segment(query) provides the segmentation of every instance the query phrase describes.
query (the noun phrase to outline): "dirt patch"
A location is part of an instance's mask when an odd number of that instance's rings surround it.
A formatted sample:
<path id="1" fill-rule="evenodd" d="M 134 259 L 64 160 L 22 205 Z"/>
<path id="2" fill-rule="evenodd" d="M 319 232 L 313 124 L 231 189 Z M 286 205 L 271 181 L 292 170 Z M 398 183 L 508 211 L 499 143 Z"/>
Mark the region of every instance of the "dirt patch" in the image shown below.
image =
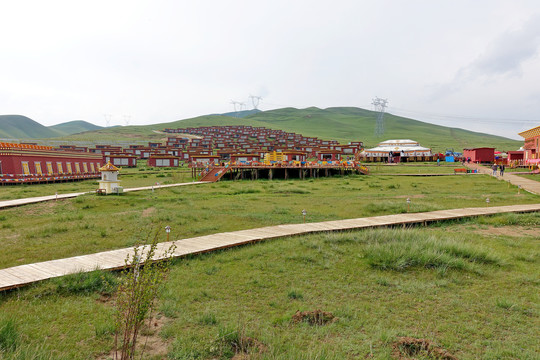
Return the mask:
<path id="1" fill-rule="evenodd" d="M 154 212 L 155 214 L 156 208 L 152 207 L 149 208 L 145 209 L 142 213 L 142 217 L 148 217 L 152 215 Z"/>
<path id="2" fill-rule="evenodd" d="M 520 226 L 506 226 L 502 227 L 491 227 L 487 229 L 478 229 L 473 232 L 483 235 L 490 235 L 503 236 L 514 237 L 531 236 L 535 236 L 539 233 L 537 229 L 528 228 Z"/>
<path id="3" fill-rule="evenodd" d="M 302 322 L 306 322 L 312 325 L 325 325 L 329 323 L 333 323 L 339 319 L 332 314 L 332 313 L 319 310 L 312 311 L 306 311 L 302 312 L 298 311 L 292 316 L 292 322 L 295 324 Z"/>
<path id="4" fill-rule="evenodd" d="M 154 315 L 150 320 L 146 320 L 137 339 L 137 354 L 136 358 L 140 357 L 140 353 L 144 348 L 144 358 L 157 358 L 166 359 L 170 343 L 162 338 L 159 334 L 161 330 L 169 320 L 168 318 L 158 315 Z M 115 358 L 115 353 L 113 349 L 110 353 L 99 356 L 96 360 L 110 360 Z"/>
<path id="5" fill-rule="evenodd" d="M 33 205 L 35 206 L 28 206 L 24 208 L 24 214 L 27 215 L 42 215 L 51 214 L 54 212 L 54 208 L 58 205 L 58 201 L 45 201 L 47 202 L 43 202 L 39 203 Z"/>
<path id="6" fill-rule="evenodd" d="M 392 358 L 400 360 L 413 360 L 418 356 L 423 356 L 430 359 L 443 360 L 458 360 L 457 358 L 441 347 L 434 345 L 430 340 L 407 337 L 399 337 L 393 344 Z"/>

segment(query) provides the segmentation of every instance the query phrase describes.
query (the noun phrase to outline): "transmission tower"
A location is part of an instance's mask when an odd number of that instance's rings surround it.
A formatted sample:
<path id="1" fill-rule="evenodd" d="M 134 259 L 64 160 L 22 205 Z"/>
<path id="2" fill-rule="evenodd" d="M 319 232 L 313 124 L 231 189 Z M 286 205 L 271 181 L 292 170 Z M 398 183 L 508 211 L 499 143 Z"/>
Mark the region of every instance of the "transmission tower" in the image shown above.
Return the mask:
<path id="1" fill-rule="evenodd" d="M 112 115 L 110 114 L 103 114 L 105 118 L 106 126 L 107 127 L 111 126 L 110 125 Z"/>
<path id="2" fill-rule="evenodd" d="M 125 126 L 129 126 L 131 118 L 131 115 L 123 115 L 124 123 L 125 121 Z"/>
<path id="3" fill-rule="evenodd" d="M 374 105 L 374 109 L 378 112 L 377 117 L 375 129 L 375 136 L 379 137 L 383 135 L 384 133 L 384 115 L 386 107 L 387 107 L 388 101 L 387 99 L 382 99 L 377 97 L 372 100 L 372 105 Z"/>
<path id="4" fill-rule="evenodd" d="M 258 106 L 261 99 L 262 101 L 262 97 L 258 96 L 256 96 L 250 95 L 249 98 L 251 99 L 253 107 L 253 109 L 258 110 Z"/>
<path id="5" fill-rule="evenodd" d="M 230 103 L 234 106 L 235 117 L 239 117 L 239 112 L 241 112 L 246 105 L 245 103 L 232 100 L 231 101 Z"/>

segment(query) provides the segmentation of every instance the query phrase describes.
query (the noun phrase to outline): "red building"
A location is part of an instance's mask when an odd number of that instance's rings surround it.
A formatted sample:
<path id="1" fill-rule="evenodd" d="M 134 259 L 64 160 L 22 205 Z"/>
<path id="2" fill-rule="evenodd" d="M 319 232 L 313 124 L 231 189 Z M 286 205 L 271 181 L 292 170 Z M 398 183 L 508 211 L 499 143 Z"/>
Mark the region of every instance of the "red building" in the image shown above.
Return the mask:
<path id="1" fill-rule="evenodd" d="M 148 158 L 148 166 L 155 167 L 178 167 L 179 165 L 179 159 L 176 157 L 168 155 L 153 155 Z"/>
<path id="2" fill-rule="evenodd" d="M 0 178 L 3 183 L 16 182 L 41 182 L 70 180 L 100 177 L 99 169 L 103 161 L 102 155 L 79 151 L 56 150 L 51 147 L 32 145 L 5 143 L 0 143 Z"/>
<path id="3" fill-rule="evenodd" d="M 524 160 L 525 164 L 534 164 L 532 163 L 540 164 L 540 126 L 524 131 L 518 134 L 525 139 L 524 146 Z"/>
<path id="4" fill-rule="evenodd" d="M 106 155 L 102 158 L 104 158 L 104 163 L 112 162 L 110 163 L 114 165 L 114 166 L 131 167 L 136 167 L 137 165 L 137 156 L 133 155 L 123 154 L 112 154 L 110 155 Z"/>
<path id="5" fill-rule="evenodd" d="M 523 164 L 524 155 L 524 151 L 520 150 L 516 151 L 508 151 L 507 154 L 507 160 L 508 164 L 512 164 L 521 165 Z"/>
<path id="6" fill-rule="evenodd" d="M 320 150 L 316 152 L 317 158 L 320 161 L 339 161 L 341 156 L 341 151 L 337 150 L 323 149 L 325 150 Z"/>
<path id="7" fill-rule="evenodd" d="M 466 159 L 470 158 L 472 162 L 477 163 L 493 163 L 495 160 L 495 148 L 482 147 L 482 148 L 463 149 L 463 157 Z"/>

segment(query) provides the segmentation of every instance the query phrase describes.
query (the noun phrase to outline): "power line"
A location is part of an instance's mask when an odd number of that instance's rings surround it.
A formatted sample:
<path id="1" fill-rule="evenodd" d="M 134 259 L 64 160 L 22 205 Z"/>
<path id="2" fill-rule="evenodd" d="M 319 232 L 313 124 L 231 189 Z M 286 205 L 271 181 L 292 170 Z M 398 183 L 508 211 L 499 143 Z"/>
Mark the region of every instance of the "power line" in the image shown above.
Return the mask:
<path id="1" fill-rule="evenodd" d="M 473 120 L 477 122 L 486 123 L 507 123 L 511 121 L 513 122 L 532 123 L 540 123 L 540 119 L 527 119 L 505 118 L 473 117 L 475 116 L 458 115 L 442 114 L 426 112 L 414 110 L 402 109 L 403 108 L 390 107 L 389 110 L 393 113 L 399 112 L 406 113 L 417 116 L 425 116 L 453 120 L 459 120 L 468 121 Z"/>

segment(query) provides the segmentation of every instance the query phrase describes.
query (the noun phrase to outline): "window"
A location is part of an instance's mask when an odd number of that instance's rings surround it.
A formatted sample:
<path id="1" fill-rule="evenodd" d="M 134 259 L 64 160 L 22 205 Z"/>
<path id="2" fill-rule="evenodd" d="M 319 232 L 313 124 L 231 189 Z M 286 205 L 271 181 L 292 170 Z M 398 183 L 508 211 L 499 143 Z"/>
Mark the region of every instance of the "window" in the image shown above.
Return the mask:
<path id="1" fill-rule="evenodd" d="M 125 166 L 129 165 L 129 159 L 127 158 L 116 158 L 112 159 L 114 160 L 113 164 L 116 165 L 122 166 L 126 165 Z"/>
<path id="2" fill-rule="evenodd" d="M 57 170 L 58 174 L 62 174 L 64 173 L 63 170 L 63 166 L 61 162 L 57 162 L 56 165 L 57 163 Z"/>
<path id="3" fill-rule="evenodd" d="M 92 173 L 95 173 L 95 168 L 94 163 L 90 163 L 90 168 Z"/>
<path id="4" fill-rule="evenodd" d="M 41 175 L 39 176 L 43 175 L 42 171 L 41 164 L 40 162 L 34 162 L 35 167 L 36 171 L 36 174 Z"/>
<path id="5" fill-rule="evenodd" d="M 46 164 L 48 175 L 52 175 L 53 173 L 53 169 L 52 162 L 46 162 Z"/>
<path id="6" fill-rule="evenodd" d="M 88 167 L 87 163 L 84 162 L 83 165 L 83 169 L 84 173 L 88 173 Z"/>
<path id="7" fill-rule="evenodd" d="M 67 162 L 66 165 L 67 169 L 67 173 L 70 174 L 72 174 L 72 167 L 70 162 Z"/>
<path id="8" fill-rule="evenodd" d="M 170 159 L 156 159 L 156 166 L 161 166 L 166 167 L 170 166 Z"/>
<path id="9" fill-rule="evenodd" d="M 0 175 L 2 175 L 3 174 L 2 169 L 2 164 L 0 160 Z"/>
<path id="10" fill-rule="evenodd" d="M 75 164 L 75 170 L 77 174 L 80 174 L 81 173 L 80 166 L 80 165 L 77 161 Z"/>
<path id="11" fill-rule="evenodd" d="M 22 164 L 22 168 L 24 176 L 25 175 L 30 175 L 29 165 L 27 161 L 23 161 Z"/>

